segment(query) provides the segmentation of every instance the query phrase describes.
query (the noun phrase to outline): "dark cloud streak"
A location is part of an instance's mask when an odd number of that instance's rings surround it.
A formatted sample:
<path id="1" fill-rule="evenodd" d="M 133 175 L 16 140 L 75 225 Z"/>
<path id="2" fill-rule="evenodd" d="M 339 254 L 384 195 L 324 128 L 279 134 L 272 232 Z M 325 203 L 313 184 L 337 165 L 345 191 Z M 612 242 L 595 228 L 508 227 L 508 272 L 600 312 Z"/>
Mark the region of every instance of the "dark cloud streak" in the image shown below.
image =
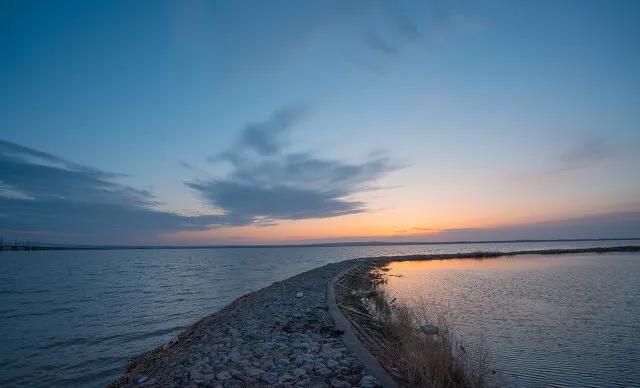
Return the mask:
<path id="1" fill-rule="evenodd" d="M 187 217 L 154 209 L 157 202 L 150 192 L 133 188 L 113 181 L 121 175 L 102 171 L 70 162 L 53 155 L 5 141 L 0 141 L 0 230 L 3 234 L 31 238 L 44 237 L 60 241 L 90 243 L 120 243 L 157 240 L 157 234 L 185 230 L 205 230 L 209 224 L 224 222 L 218 216 Z"/>

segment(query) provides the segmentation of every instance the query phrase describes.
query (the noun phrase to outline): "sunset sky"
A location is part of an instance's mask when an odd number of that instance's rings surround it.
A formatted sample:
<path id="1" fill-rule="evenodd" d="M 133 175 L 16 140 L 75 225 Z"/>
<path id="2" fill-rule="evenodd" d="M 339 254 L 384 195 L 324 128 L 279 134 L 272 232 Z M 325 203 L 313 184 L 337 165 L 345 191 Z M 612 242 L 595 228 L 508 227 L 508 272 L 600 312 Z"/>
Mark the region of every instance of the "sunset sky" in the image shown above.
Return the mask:
<path id="1" fill-rule="evenodd" d="M 433 2 L 335 1 L 5 1 L 0 2 L 0 232 L 6 239 L 89 244 L 240 244 L 369 240 L 412 241 L 640 237 L 640 1 Z"/>

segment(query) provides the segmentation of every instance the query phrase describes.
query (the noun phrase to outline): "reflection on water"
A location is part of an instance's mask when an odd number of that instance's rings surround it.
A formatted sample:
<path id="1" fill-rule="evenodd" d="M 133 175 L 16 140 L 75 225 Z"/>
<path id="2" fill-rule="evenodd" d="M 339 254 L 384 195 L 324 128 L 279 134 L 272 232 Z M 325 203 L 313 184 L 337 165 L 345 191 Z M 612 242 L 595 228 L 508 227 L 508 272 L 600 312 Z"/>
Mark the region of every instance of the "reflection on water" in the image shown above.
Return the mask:
<path id="1" fill-rule="evenodd" d="M 500 372 L 502 384 L 513 386 L 640 386 L 640 255 L 636 253 L 580 254 L 552 256 L 534 255 L 486 259 L 465 259 L 395 262 L 388 264 L 390 277 L 387 286 L 390 292 L 406 303 L 424 303 L 420 299 L 424 298 L 439 309 L 451 312 L 457 328 L 471 353 L 483 341 L 495 366 Z"/>
<path id="2" fill-rule="evenodd" d="M 165 342 L 184 327 L 217 310 L 239 296 L 314 267 L 351 258 L 371 256 L 517 250 L 615 245 L 627 245 L 629 241 L 588 242 L 418 245 L 406 246 L 320 247 L 146 250 L 0 252 L 0 379 L 0 386 L 99 386 L 111 381 L 122 371 L 127 359 Z"/>

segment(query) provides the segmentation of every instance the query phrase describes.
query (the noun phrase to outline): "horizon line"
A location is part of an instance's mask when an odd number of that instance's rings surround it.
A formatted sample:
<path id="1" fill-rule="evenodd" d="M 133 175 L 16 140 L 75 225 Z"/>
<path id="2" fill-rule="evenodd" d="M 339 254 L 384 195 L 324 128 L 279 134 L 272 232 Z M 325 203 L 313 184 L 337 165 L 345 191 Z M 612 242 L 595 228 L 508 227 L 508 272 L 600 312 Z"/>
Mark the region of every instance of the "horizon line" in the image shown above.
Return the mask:
<path id="1" fill-rule="evenodd" d="M 14 243 L 0 246 L 0 251 L 11 251 L 14 247 L 18 250 L 113 250 L 136 249 L 188 249 L 265 248 L 326 247 L 357 246 L 387 246 L 410 245 L 438 245 L 471 244 L 511 243 L 565 242 L 604 241 L 635 241 L 640 240 L 640 237 L 624 237 L 622 238 L 586 238 L 564 239 L 523 239 L 501 240 L 464 240 L 442 241 L 378 241 L 374 240 L 366 241 L 327 242 L 307 243 L 265 244 L 223 244 L 201 245 L 126 245 L 110 244 L 104 245 L 82 244 L 59 244 L 35 242 L 23 242 L 21 246 L 15 242 Z"/>

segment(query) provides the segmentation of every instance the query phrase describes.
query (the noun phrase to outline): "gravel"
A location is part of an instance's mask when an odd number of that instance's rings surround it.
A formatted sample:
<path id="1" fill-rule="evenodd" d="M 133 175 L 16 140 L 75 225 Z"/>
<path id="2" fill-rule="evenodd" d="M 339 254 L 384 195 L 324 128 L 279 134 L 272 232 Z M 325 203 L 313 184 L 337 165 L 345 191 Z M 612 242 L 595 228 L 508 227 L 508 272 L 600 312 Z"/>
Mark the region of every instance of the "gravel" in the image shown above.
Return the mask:
<path id="1" fill-rule="evenodd" d="M 375 387 L 379 385 L 341 340 L 341 332 L 336 329 L 327 310 L 326 299 L 326 284 L 338 274 L 353 265 L 352 260 L 320 267 L 274 284 L 258 291 L 242 296 L 223 309 L 201 320 L 164 345 L 142 355 L 127 366 L 127 372 L 111 386 L 170 386 L 211 387 L 249 387 L 270 386 L 293 387 Z"/>

